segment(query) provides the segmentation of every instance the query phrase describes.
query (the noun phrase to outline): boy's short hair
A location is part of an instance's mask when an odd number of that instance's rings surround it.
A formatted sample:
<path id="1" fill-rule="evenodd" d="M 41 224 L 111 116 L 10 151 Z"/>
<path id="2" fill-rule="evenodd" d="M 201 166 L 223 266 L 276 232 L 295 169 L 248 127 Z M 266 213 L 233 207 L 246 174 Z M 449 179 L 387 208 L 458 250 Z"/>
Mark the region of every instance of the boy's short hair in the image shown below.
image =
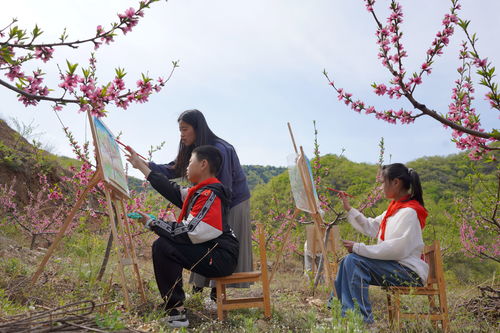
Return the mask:
<path id="1" fill-rule="evenodd" d="M 222 165 L 222 154 L 220 150 L 214 146 L 208 145 L 203 145 L 195 148 L 191 153 L 196 154 L 198 161 L 207 160 L 211 174 L 217 175 Z"/>

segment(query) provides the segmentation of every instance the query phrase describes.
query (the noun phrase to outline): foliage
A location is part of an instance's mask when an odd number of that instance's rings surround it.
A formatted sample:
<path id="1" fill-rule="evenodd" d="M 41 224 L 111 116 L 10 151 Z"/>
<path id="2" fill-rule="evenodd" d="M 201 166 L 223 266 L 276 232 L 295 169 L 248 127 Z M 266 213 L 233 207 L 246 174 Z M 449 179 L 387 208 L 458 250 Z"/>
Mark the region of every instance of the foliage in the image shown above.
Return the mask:
<path id="1" fill-rule="evenodd" d="M 251 191 L 259 184 L 265 184 L 269 182 L 271 178 L 280 174 L 284 172 L 287 169 L 283 167 L 266 166 L 256 165 L 243 165 L 242 168 L 247 178 L 247 182 L 249 187 Z"/>

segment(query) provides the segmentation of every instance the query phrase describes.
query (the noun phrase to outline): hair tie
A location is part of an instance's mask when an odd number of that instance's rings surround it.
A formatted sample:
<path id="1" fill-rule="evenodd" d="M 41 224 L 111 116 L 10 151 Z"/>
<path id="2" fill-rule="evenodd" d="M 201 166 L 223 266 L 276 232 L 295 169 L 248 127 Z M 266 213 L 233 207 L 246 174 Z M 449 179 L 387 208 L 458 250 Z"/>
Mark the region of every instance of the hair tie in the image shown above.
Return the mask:
<path id="1" fill-rule="evenodd" d="M 411 177 L 412 172 L 413 172 L 415 171 L 411 168 L 408 169 L 408 173 Z"/>

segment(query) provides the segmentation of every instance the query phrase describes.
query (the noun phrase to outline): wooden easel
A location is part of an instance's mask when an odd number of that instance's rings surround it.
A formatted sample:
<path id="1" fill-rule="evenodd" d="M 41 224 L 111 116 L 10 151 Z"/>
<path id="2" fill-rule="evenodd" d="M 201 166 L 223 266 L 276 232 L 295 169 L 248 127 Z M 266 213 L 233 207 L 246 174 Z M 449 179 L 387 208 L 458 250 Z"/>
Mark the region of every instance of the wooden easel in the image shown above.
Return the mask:
<path id="1" fill-rule="evenodd" d="M 324 242 L 326 228 L 322 227 L 321 230 L 321 234 L 318 234 L 314 225 L 306 225 L 306 234 L 307 246 L 308 250 L 311 254 L 313 259 L 312 263 L 312 274 L 315 275 L 318 268 L 315 259 L 318 253 L 319 245 L 322 242 Z M 338 253 L 340 250 L 340 244 L 339 229 L 337 225 L 334 225 L 331 230 L 331 236 L 328 241 L 326 250 L 330 253 Z M 336 270 L 333 271 L 336 272 Z"/>
<path id="2" fill-rule="evenodd" d="M 126 308 L 130 310 L 130 298 L 125 278 L 124 266 L 132 265 L 136 276 L 137 286 L 143 302 L 147 302 L 137 261 L 135 248 L 129 226 L 126 220 L 127 209 L 124 201 L 128 199 L 128 195 L 111 183 L 106 181 L 104 178 L 99 150 L 96 147 L 97 169 L 89 183 L 80 196 L 74 206 L 69 213 L 51 245 L 48 249 L 37 270 L 33 275 L 31 281 L 32 286 L 37 281 L 54 251 L 61 241 L 67 229 L 84 202 L 88 193 L 100 182 L 103 181 L 108 213 L 110 220 L 110 226 L 114 241 L 113 246 L 119 257 L 118 264 L 118 272 L 124 295 Z M 91 125 L 94 143 L 96 143 L 96 135 L 94 127 Z M 121 238 L 123 241 L 123 253 L 121 253 L 119 244 Z M 88 120 L 92 122 L 90 114 Z M 113 206 L 116 210 L 116 216 L 114 212 Z"/>
<path id="3" fill-rule="evenodd" d="M 300 145 L 300 154 L 296 144 L 290 123 L 287 124 L 295 152 L 298 157 L 296 162 L 302 182 L 304 186 L 305 193 L 307 197 L 309 212 L 313 220 L 315 229 L 318 234 L 322 234 L 321 230 L 324 225 L 322 217 L 318 210 L 317 204 L 314 195 L 314 185 L 311 180 L 303 149 Z M 333 288 L 335 293 L 332 269 L 336 270 L 336 262 L 333 263 L 333 267 L 328 263 L 327 250 L 323 241 L 320 241 L 319 245 L 325 264 L 327 285 Z M 271 281 L 276 271 L 280 261 L 282 253 L 289 236 L 293 222 L 300 211 L 298 208 L 296 208 L 286 232 L 280 249 L 271 274 L 270 281 Z"/>

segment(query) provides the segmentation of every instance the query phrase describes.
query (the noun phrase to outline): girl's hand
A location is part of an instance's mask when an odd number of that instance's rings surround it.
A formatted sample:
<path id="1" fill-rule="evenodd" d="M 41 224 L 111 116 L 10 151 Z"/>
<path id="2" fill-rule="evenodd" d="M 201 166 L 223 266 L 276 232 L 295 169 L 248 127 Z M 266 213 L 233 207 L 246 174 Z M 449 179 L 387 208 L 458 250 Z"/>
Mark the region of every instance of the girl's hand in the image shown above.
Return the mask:
<path id="1" fill-rule="evenodd" d="M 338 197 L 342 200 L 343 206 L 346 211 L 350 211 L 352 207 L 351 206 L 349 202 L 348 195 L 344 192 L 339 192 L 338 195 Z"/>
<path id="2" fill-rule="evenodd" d="M 342 240 L 343 245 L 349 253 L 352 253 L 353 251 L 353 247 L 355 243 L 355 242 L 347 240 Z"/>

